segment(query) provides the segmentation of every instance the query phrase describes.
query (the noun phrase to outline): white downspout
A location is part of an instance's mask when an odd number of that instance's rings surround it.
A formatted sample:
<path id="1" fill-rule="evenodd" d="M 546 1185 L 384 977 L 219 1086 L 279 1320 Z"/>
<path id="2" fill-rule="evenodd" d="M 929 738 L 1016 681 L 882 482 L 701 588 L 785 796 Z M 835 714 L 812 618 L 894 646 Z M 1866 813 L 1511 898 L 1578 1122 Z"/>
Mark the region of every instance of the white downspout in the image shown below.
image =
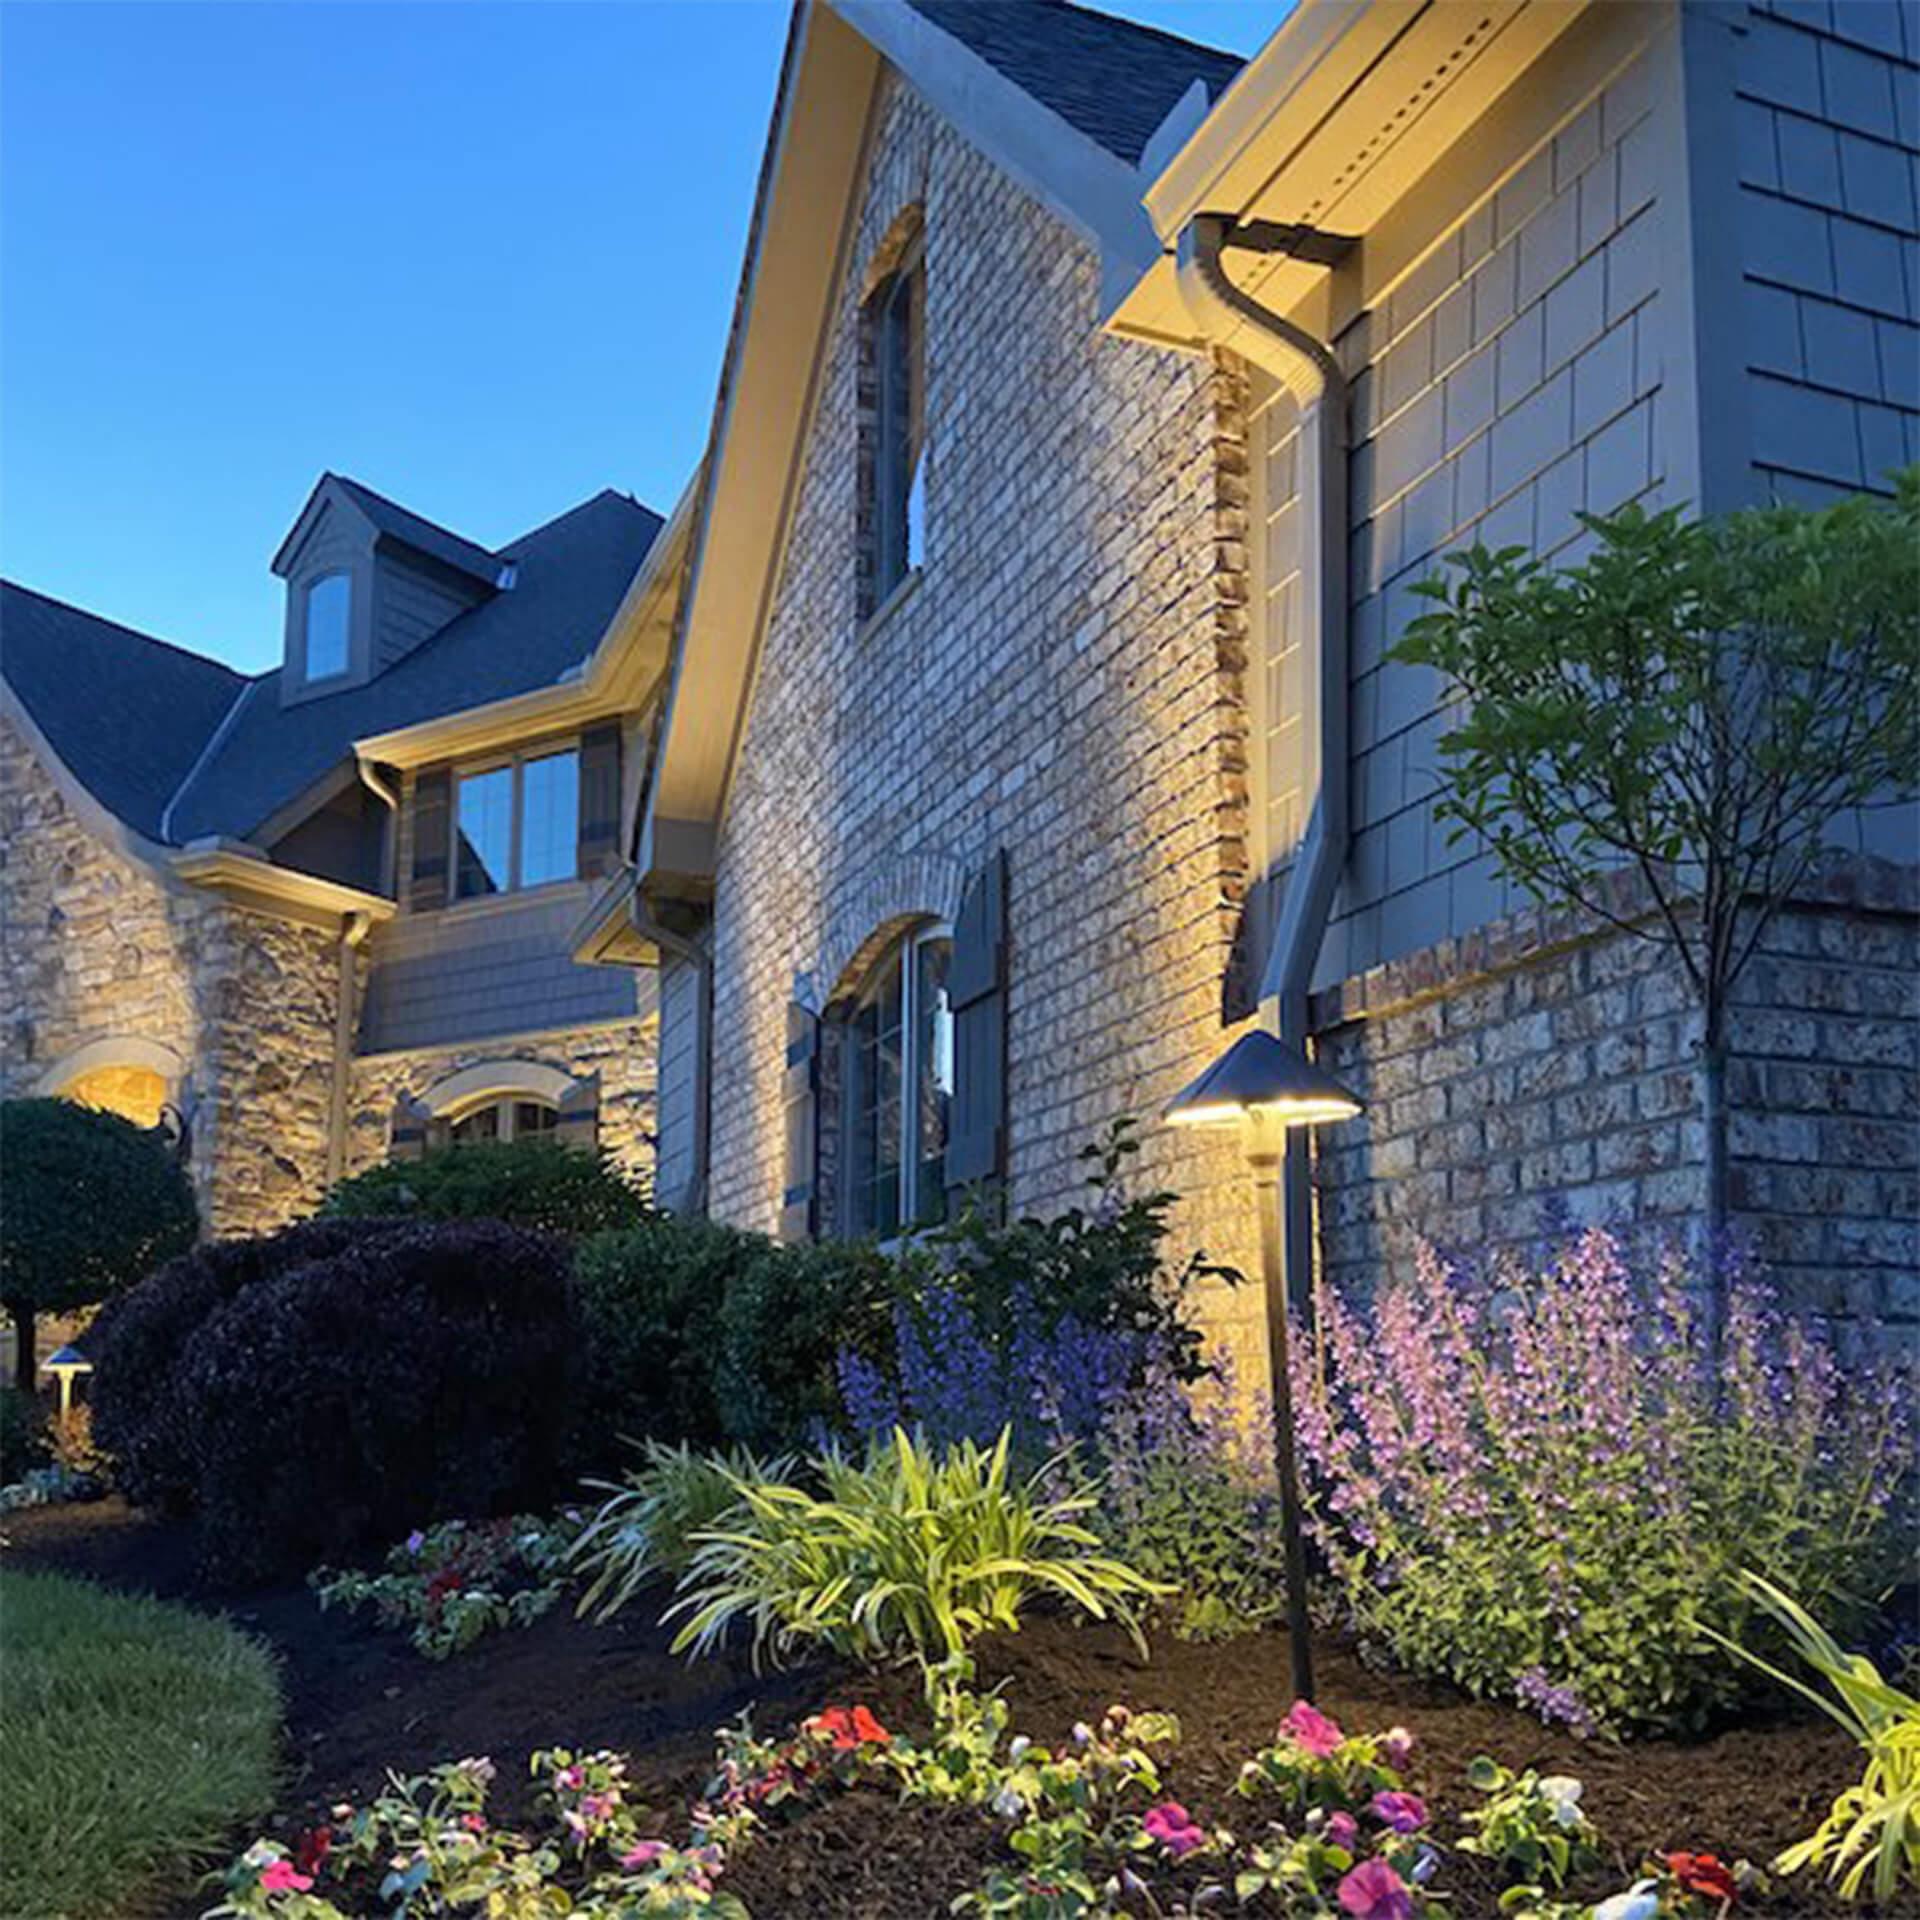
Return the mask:
<path id="1" fill-rule="evenodd" d="M 1315 775 L 1308 823 L 1291 871 L 1261 985 L 1262 1008 L 1271 1005 L 1280 1036 L 1305 1053 L 1310 1046 L 1308 992 L 1348 850 L 1348 392 L 1346 379 L 1329 345 L 1253 299 L 1228 278 L 1220 257 L 1235 229 L 1224 215 L 1195 216 L 1180 234 L 1177 252 L 1178 282 L 1184 305 L 1206 339 L 1227 341 L 1282 383 L 1299 407 L 1302 470 L 1297 492 L 1305 598 L 1313 620 L 1316 685 L 1310 716 Z M 1300 1307 L 1313 1269 L 1312 1191 L 1306 1129 L 1290 1129 L 1281 1170 L 1283 1269 L 1289 1302 Z M 1323 261 L 1334 242 L 1302 229 L 1284 249 Z M 1257 244 L 1272 250 L 1273 228 Z"/>

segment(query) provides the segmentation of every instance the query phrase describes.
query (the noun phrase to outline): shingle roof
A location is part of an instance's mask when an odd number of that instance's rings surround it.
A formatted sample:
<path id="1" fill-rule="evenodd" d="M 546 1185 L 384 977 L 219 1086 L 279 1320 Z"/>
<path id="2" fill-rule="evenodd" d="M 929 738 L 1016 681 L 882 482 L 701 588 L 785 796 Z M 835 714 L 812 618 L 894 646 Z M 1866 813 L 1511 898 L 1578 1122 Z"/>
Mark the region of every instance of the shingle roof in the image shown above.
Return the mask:
<path id="1" fill-rule="evenodd" d="M 1058 0 L 910 0 L 916 10 L 1097 143 L 1130 164 L 1137 163 L 1149 139 L 1197 78 L 1217 100 L 1244 64 L 1237 56 Z"/>
<path id="2" fill-rule="evenodd" d="M 379 531 L 453 567 L 472 574 L 492 585 L 499 570 L 499 559 L 487 549 L 419 515 L 345 475 L 323 475 L 322 485 L 329 477 L 361 508 Z"/>
<path id="3" fill-rule="evenodd" d="M 249 683 L 246 677 L 219 663 L 91 614 L 25 587 L 0 580 L 0 670 L 35 724 L 77 779 L 113 814 L 145 837 L 158 839 L 163 811 L 211 737 Z"/>
<path id="4" fill-rule="evenodd" d="M 662 524 L 661 517 L 625 496 L 606 490 L 570 511 L 485 556 L 492 576 L 507 560 L 516 563 L 514 584 L 466 612 L 368 684 L 282 708 L 278 669 L 249 679 L 219 664 L 9 584 L 0 602 L 0 667 L 55 750 L 93 795 L 137 832 L 178 845 L 207 834 L 245 835 L 344 761 L 355 740 L 550 685 L 592 652 Z"/>

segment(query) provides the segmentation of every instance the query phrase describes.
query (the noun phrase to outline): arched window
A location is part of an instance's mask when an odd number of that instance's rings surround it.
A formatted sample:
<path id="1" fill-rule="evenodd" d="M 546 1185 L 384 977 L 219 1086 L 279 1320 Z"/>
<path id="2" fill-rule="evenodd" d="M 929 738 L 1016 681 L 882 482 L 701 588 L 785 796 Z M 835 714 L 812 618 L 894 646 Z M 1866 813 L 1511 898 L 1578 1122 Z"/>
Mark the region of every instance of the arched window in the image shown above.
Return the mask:
<path id="1" fill-rule="evenodd" d="M 521 1140 L 553 1135 L 559 1124 L 558 1107 L 537 1098 L 517 1095 L 486 1100 L 449 1119 L 448 1138 L 452 1145 L 466 1145 L 485 1142 Z"/>
<path id="2" fill-rule="evenodd" d="M 168 1082 L 151 1067 L 135 1065 L 101 1066 L 78 1075 L 60 1090 L 63 1098 L 86 1107 L 115 1113 L 144 1128 L 158 1127 L 169 1096 Z"/>
<path id="3" fill-rule="evenodd" d="M 884 1236 L 945 1218 L 947 1189 L 945 1164 L 954 1089 L 954 1021 L 947 979 L 953 951 L 950 930 L 938 925 L 917 930 L 896 943 L 871 971 L 840 1026 L 842 1075 L 840 1164 L 843 1169 L 843 1217 L 849 1234 Z"/>

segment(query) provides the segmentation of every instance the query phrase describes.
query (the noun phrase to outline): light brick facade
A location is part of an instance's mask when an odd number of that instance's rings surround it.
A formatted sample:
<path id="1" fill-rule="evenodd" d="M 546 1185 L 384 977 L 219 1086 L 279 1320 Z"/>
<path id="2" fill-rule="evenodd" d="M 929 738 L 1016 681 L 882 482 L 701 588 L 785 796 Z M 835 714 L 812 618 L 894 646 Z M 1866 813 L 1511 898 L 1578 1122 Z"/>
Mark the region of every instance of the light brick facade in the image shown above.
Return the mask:
<path id="1" fill-rule="evenodd" d="M 1014 1206 L 1046 1213 L 1077 1197 L 1077 1150 L 1122 1112 L 1147 1118 L 1237 1030 L 1272 921 L 1260 874 L 1290 846 L 1283 719 L 1292 419 L 1232 357 L 1188 358 L 1103 334 L 1094 252 L 895 75 L 877 107 L 776 588 L 720 828 L 712 907 L 711 1210 L 770 1232 L 781 1214 L 786 1005 L 826 1008 L 888 929 L 951 913 L 964 877 L 998 848 L 1009 855 L 1008 1181 Z M 1350 857 L 1316 980 L 1314 1018 L 1326 1064 L 1370 1103 L 1365 1119 L 1322 1138 L 1315 1175 L 1324 1280 L 1369 1287 L 1426 1236 L 1465 1254 L 1531 1243 L 1559 1208 L 1649 1238 L 1697 1239 L 1704 1190 L 1695 1012 L 1661 949 L 1541 915 L 1433 821 L 1446 702 L 1434 678 L 1386 659 L 1440 554 L 1478 539 L 1572 560 L 1585 540 L 1575 517 L 1629 501 L 1763 498 L 1774 468 L 1697 347 L 1739 297 L 1739 253 L 1706 230 L 1729 217 L 1692 116 L 1734 110 L 1733 40 L 1796 35 L 1831 119 L 1835 89 L 1895 96 L 1920 47 L 1849 51 L 1828 77 L 1832 19 L 1688 18 L 1727 49 L 1687 42 L 1672 9 L 1598 8 L 1478 136 L 1487 184 L 1431 196 L 1432 235 L 1335 336 L 1352 388 Z M 1797 1300 L 1856 1322 L 1920 1319 L 1920 979 L 1911 816 L 1881 822 L 1825 893 L 1780 919 L 1745 982 L 1734 1030 L 1732 1180 L 1739 1222 Z M 929 465 L 923 573 L 876 621 L 860 619 L 861 297 L 873 258 L 914 206 L 925 220 Z M 1179 1190 L 1181 1244 L 1251 1267 L 1254 1211 L 1232 1146 L 1152 1125 L 1139 1177 Z M 664 1158 L 687 1165 L 693 1128 L 689 972 L 668 967 Z M 1257 1289 L 1214 1302 L 1215 1324 L 1243 1349 L 1255 1343 Z M 1846 403 L 1856 446 L 1873 427 L 1864 397 Z M 1860 196 L 1893 178 L 1855 155 Z"/>
<path id="2" fill-rule="evenodd" d="M 1080 1149 L 1122 1112 L 1146 1113 L 1213 1045 L 1246 875 L 1244 744 L 1245 521 L 1244 378 L 1236 369 L 1121 345 L 1097 331 L 1098 266 L 1091 252 L 905 87 L 893 87 L 879 109 L 845 294 L 836 310 L 792 533 L 720 846 L 715 915 L 711 1207 L 718 1216 L 772 1231 L 781 1201 L 783 1022 L 790 998 L 824 1007 L 874 934 L 918 916 L 950 917 L 963 874 L 1004 847 L 1010 879 L 1009 1074 L 1011 1201 L 1047 1212 L 1081 1197 Z M 870 255 L 914 204 L 925 209 L 929 450 L 923 576 L 877 623 L 857 614 L 859 297 Z M 1143 1174 L 1182 1190 L 1185 1233 L 1224 1258 L 1249 1258 L 1236 1159 L 1203 1139 L 1153 1130 Z"/>

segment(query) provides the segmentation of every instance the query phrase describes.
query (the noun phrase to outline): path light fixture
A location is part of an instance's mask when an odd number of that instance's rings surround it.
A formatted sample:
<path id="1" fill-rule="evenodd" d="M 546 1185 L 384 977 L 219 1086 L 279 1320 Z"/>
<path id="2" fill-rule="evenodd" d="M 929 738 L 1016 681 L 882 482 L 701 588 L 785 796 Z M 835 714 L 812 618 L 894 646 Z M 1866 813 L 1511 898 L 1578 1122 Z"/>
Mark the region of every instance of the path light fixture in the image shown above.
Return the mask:
<path id="1" fill-rule="evenodd" d="M 59 1398 L 59 1420 L 64 1427 L 70 1417 L 73 1386 L 76 1377 L 94 1372 L 93 1363 L 75 1346 L 65 1343 L 40 1363 L 39 1371 L 52 1375 L 57 1383 Z"/>
<path id="2" fill-rule="evenodd" d="M 1291 1130 L 1350 1119 L 1362 1112 L 1362 1102 L 1279 1037 L 1258 1028 L 1243 1035 L 1168 1105 L 1166 1119 L 1176 1125 L 1236 1127 L 1253 1185 L 1260 1227 L 1268 1354 L 1276 1432 L 1276 1467 L 1281 1499 L 1293 1684 L 1296 1697 L 1311 1701 L 1314 1691 L 1306 1591 L 1306 1567 L 1296 1461 L 1289 1346 L 1289 1265 L 1281 1231 L 1279 1173 Z"/>

